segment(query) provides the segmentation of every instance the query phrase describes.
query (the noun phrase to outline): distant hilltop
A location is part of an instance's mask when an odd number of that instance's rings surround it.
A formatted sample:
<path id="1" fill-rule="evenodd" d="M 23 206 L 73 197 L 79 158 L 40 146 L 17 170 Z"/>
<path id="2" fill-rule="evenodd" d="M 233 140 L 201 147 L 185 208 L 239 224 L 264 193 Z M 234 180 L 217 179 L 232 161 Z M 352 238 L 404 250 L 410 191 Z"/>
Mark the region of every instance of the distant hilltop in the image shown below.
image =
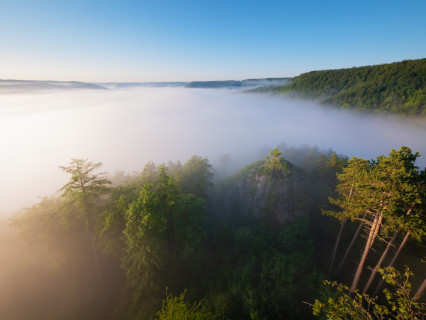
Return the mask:
<path id="1" fill-rule="evenodd" d="M 107 88 L 114 89 L 130 88 L 145 87 L 154 87 L 158 88 L 167 87 L 183 87 L 189 82 L 121 82 L 113 83 L 115 82 L 112 82 L 108 83 L 97 83 L 95 84 L 100 85 Z"/>
<path id="2" fill-rule="evenodd" d="M 240 80 L 234 80 L 212 81 L 193 81 L 186 84 L 185 88 L 237 88 L 256 87 L 271 86 L 280 85 L 284 85 L 289 83 L 290 78 L 265 78 L 261 79 L 249 79 L 238 81 Z"/>
<path id="3" fill-rule="evenodd" d="M 0 80 L 0 93 L 11 92 L 37 91 L 52 90 L 87 89 L 105 90 L 112 89 L 120 89 L 144 87 L 151 87 L 160 88 L 167 87 L 202 88 L 238 88 L 251 89 L 259 87 L 272 86 L 278 85 L 281 86 L 289 83 L 290 78 L 266 78 L 262 79 L 231 80 L 221 81 L 204 81 L 182 82 L 96 82 L 60 81 L 17 80 Z"/>
<path id="4" fill-rule="evenodd" d="M 23 91 L 32 91 L 47 90 L 58 89 L 62 90 L 75 89 L 107 89 L 103 87 L 95 84 L 83 82 L 73 81 L 47 81 L 25 80 L 0 80 L 0 93 L 6 91 L 16 92 Z"/>
<path id="5" fill-rule="evenodd" d="M 97 83 L 73 81 L 50 81 L 28 80 L 0 80 L 0 94 L 6 92 L 11 92 L 38 91 L 80 89 L 103 90 L 142 87 L 183 87 L 189 82 L 119 82 Z"/>

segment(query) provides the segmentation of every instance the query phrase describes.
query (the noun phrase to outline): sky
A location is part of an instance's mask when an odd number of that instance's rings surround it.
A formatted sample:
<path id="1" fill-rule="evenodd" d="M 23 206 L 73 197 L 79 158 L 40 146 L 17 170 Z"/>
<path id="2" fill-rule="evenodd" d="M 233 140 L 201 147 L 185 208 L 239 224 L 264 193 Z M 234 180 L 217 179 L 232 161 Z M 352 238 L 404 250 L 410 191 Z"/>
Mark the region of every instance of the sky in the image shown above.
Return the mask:
<path id="1" fill-rule="evenodd" d="M 149 1 L 81 0 L 66 1 L 18 0 L 0 0 L 0 79 L 51 80 L 68 80 L 98 82 L 167 81 L 217 80 L 274 77 L 291 77 L 308 71 L 378 64 L 426 57 L 426 0 L 412 0 L 306 1 L 217 1 L 153 0 Z"/>

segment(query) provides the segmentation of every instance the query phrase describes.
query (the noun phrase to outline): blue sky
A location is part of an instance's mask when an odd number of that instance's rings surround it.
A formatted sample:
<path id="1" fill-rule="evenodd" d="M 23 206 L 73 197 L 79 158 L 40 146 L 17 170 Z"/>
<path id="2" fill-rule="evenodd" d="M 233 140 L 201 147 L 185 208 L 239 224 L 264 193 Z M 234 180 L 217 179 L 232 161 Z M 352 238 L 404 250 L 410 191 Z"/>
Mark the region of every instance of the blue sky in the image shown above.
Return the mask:
<path id="1" fill-rule="evenodd" d="M 0 79 L 74 80 L 85 81 L 174 81 L 240 79 L 259 77 L 277 77 L 294 76 L 306 71 L 377 64 L 426 57 L 426 1 L 361 0 L 357 1 L 212 1 L 158 0 L 154 1 L 74 0 L 70 1 L 0 0 Z"/>

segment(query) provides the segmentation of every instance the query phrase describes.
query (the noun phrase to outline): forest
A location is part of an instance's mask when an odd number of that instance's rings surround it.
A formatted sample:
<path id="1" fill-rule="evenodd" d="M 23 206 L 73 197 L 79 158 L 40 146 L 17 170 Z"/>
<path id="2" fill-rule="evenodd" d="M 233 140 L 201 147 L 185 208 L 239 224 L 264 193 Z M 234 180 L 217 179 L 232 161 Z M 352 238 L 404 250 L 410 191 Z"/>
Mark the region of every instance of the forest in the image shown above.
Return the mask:
<path id="1" fill-rule="evenodd" d="M 265 92 L 283 94 L 302 97 L 314 98 L 325 104 L 347 109 L 379 113 L 391 113 L 412 116 L 426 116 L 426 90 L 425 86 L 426 78 L 426 59 L 418 59 L 379 65 L 332 70 L 313 71 L 296 76 L 290 84 L 277 86 L 269 86 L 251 90 L 255 92 Z"/>
<path id="2" fill-rule="evenodd" d="M 57 195 L 41 199 L 39 203 L 14 215 L 9 222 L 11 228 L 1 225 L 2 264 L 6 271 L 0 279 L 1 288 L 7 292 L 0 303 L 4 319 L 312 319 L 423 319 L 426 312 L 423 293 L 425 286 L 425 238 L 426 169 L 415 166 L 419 154 L 407 147 L 367 160 L 355 157 L 349 159 L 332 151 L 306 146 L 296 148 L 281 144 L 259 160 L 234 173 L 229 172 L 230 155 L 224 155 L 214 168 L 207 158 L 194 155 L 186 162 L 148 163 L 142 171 L 130 175 L 118 171 L 112 176 L 102 171 L 102 164 L 85 159 L 73 159 L 59 167 L 70 178 Z"/>

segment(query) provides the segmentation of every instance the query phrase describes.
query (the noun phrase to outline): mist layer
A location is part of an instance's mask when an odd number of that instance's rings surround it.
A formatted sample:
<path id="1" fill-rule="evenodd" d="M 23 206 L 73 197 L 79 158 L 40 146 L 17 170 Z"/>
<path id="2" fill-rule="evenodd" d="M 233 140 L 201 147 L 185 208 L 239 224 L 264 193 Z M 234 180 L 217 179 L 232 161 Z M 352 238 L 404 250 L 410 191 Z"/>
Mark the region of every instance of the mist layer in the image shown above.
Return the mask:
<path id="1" fill-rule="evenodd" d="M 0 146 L 1 150 L 0 167 L 1 174 L 0 193 L 2 197 L 0 213 L 8 214 L 22 207 L 30 206 L 41 197 L 53 194 L 68 180 L 57 166 L 67 164 L 71 158 L 85 158 L 103 162 L 105 171 L 112 173 L 117 170 L 123 170 L 129 173 L 142 170 L 145 164 L 151 160 L 157 163 L 180 160 L 185 161 L 194 154 L 208 157 L 213 164 L 222 154 L 230 154 L 234 166 L 242 166 L 254 160 L 260 148 L 272 148 L 283 142 L 296 146 L 303 144 L 315 145 L 322 149 L 332 149 L 338 153 L 356 157 L 372 158 L 406 145 L 424 155 L 418 162 L 424 166 L 426 150 L 426 126 L 399 118 L 356 114 L 324 107 L 302 100 L 293 100 L 263 95 L 246 94 L 228 90 L 214 90 L 171 88 L 136 88 L 96 91 L 75 90 L 51 93 L 0 95 Z"/>

